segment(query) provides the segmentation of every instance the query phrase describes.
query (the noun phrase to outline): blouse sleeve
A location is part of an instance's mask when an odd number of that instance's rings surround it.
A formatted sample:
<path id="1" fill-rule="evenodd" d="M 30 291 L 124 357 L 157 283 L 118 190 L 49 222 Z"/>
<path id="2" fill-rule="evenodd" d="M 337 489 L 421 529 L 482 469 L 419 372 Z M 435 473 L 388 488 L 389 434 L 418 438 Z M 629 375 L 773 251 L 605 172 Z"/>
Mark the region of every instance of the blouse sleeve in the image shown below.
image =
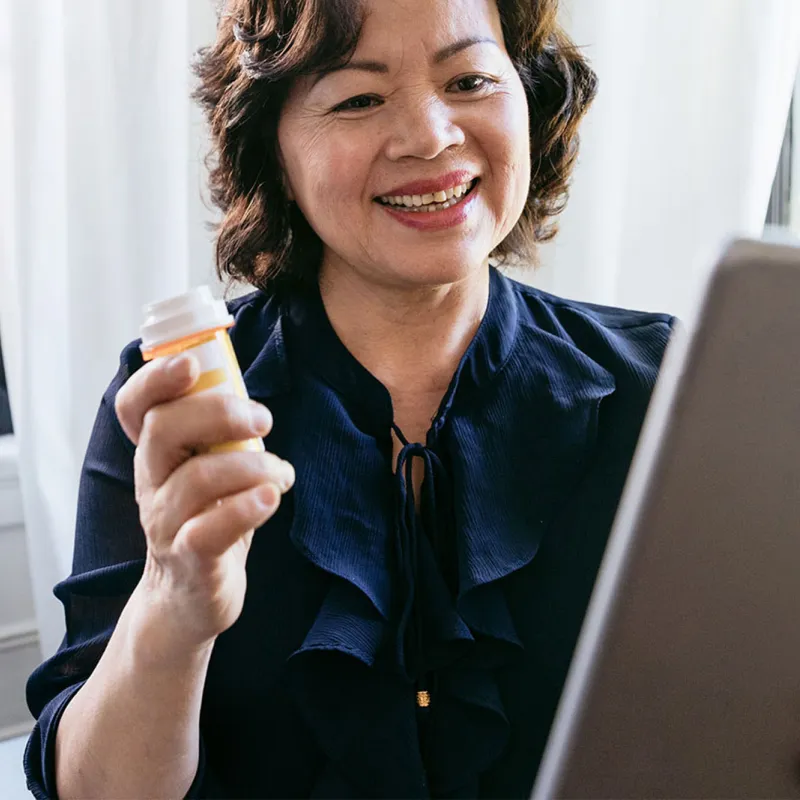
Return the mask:
<path id="1" fill-rule="evenodd" d="M 72 572 L 68 578 L 56 585 L 54 593 L 64 606 L 66 632 L 58 651 L 34 671 L 27 682 L 27 702 L 36 722 L 24 755 L 24 766 L 29 789 L 38 800 L 55 800 L 57 796 L 55 776 L 55 743 L 57 726 L 67 704 L 89 677 L 103 653 L 122 611 L 143 572 L 146 544 L 135 499 L 133 469 L 134 444 L 123 433 L 114 409 L 115 395 L 131 374 L 143 364 L 136 342 L 123 351 L 119 370 L 102 399 L 90 439 L 80 478 Z M 201 745 L 201 765 L 189 796 L 194 795 L 201 781 L 203 758 Z"/>

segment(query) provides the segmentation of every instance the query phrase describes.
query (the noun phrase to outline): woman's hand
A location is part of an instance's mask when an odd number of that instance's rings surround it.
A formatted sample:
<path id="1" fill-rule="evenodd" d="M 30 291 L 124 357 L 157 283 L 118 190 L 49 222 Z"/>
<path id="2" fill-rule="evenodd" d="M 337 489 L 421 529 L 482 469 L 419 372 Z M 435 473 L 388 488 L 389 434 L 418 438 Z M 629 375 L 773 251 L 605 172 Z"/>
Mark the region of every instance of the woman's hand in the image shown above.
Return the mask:
<path id="1" fill-rule="evenodd" d="M 263 405 L 231 395 L 205 393 L 186 395 L 198 378 L 199 366 L 194 356 L 188 354 L 151 362 L 135 373 L 117 394 L 116 409 L 122 428 L 137 447 L 134 460 L 136 495 L 148 549 L 145 569 L 140 588 L 140 631 L 155 655 L 180 654 L 209 647 L 218 635 L 233 624 L 242 610 L 246 586 L 245 564 L 254 531 L 276 513 L 282 496 L 294 483 L 294 468 L 273 454 L 245 452 L 195 455 L 199 451 L 212 445 L 264 436 L 272 429 L 272 415 Z"/>

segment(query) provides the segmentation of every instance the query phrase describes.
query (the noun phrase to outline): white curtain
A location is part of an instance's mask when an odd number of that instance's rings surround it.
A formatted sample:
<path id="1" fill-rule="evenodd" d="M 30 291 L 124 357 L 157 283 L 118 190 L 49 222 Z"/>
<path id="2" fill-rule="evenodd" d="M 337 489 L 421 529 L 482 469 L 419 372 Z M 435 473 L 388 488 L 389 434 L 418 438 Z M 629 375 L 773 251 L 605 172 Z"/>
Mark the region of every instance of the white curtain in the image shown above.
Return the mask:
<path id="1" fill-rule="evenodd" d="M 196 47 L 212 37 L 215 18 L 212 0 L 2 0 L 6 24 L 2 99 L 0 322 L 22 455 L 21 474 L 37 610 L 45 655 L 55 648 L 63 631 L 60 605 L 51 596 L 51 586 L 69 572 L 79 470 L 97 403 L 116 366 L 119 349 L 137 334 L 142 303 L 211 279 L 211 251 L 201 193 L 203 144 L 199 115 L 189 102 L 189 61 Z M 728 231 L 760 233 L 800 52 L 800 2 L 786 0 L 569 0 L 564 20 L 599 72 L 601 92 L 584 128 L 582 156 L 560 239 L 546 250 L 544 268 L 531 279 L 548 290 L 588 300 L 683 313 L 691 301 L 703 254 Z"/>
<path id="2" fill-rule="evenodd" d="M 698 289 L 717 247 L 729 234 L 761 235 L 798 67 L 800 51 L 800 1 L 787 0 L 565 0 L 563 21 L 577 43 L 582 46 L 599 76 L 599 93 L 583 127 L 581 156 L 560 237 L 544 250 L 543 269 L 530 279 L 538 286 L 563 296 L 690 316 Z"/>
<path id="3" fill-rule="evenodd" d="M 9 372 L 15 426 L 20 439 L 22 484 L 29 551 L 43 652 L 55 649 L 63 631 L 62 610 L 51 594 L 52 585 L 70 571 L 78 475 L 100 395 L 115 372 L 121 347 L 138 335 L 142 304 L 211 279 L 211 238 L 203 222 L 209 217 L 200 195 L 203 149 L 199 114 L 189 101 L 191 56 L 196 47 L 212 38 L 216 18 L 209 0 L 3 0 L 8 35 L 4 77 L 11 113 L 2 112 L 5 126 L 2 178 L 3 257 L 0 278 L 0 319 Z"/>

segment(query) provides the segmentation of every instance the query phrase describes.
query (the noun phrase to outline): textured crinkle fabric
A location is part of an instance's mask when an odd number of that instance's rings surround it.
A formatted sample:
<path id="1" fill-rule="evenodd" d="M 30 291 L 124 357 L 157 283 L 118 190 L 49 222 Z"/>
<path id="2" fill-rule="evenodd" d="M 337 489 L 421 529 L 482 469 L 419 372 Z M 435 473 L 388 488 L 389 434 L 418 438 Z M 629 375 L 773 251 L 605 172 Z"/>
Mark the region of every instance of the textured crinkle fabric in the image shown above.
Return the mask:
<path id="1" fill-rule="evenodd" d="M 190 794 L 194 797 L 526 797 L 530 792 L 673 321 L 667 316 L 575 303 L 523 286 L 492 270 L 488 310 L 448 389 L 425 442 L 405 442 L 397 462 L 392 457 L 393 408 L 387 390 L 346 350 L 329 323 L 319 293 L 276 300 L 257 292 L 230 304 L 237 321 L 232 335 L 250 396 L 270 406 L 275 422 L 266 447 L 295 465 L 297 482 L 274 518 L 257 532 L 247 564 L 248 591 L 242 616 L 216 643 L 206 683 L 201 722 L 202 762 Z M 66 609 L 67 633 L 59 651 L 29 678 L 28 702 L 38 721 L 24 758 L 29 785 L 37 797 L 55 798 L 54 735 L 63 708 L 93 670 L 140 575 L 146 550 L 133 493 L 133 449 L 113 414 L 114 395 L 142 362 L 135 342 L 123 351 L 120 370 L 103 399 L 83 469 L 72 574 L 54 590 Z M 409 471 L 417 459 L 425 473 L 420 498 L 415 498 Z"/>

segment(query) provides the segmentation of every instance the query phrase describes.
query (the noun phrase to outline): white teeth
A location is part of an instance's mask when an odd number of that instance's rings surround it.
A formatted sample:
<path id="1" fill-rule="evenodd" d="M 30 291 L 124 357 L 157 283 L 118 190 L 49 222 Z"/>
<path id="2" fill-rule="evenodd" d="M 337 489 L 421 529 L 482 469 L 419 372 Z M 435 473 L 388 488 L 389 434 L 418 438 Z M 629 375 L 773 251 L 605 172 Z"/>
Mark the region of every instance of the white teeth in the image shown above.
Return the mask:
<path id="1" fill-rule="evenodd" d="M 402 206 L 416 211 L 427 212 L 445 209 L 453 205 L 469 191 L 474 181 L 447 189 L 422 195 L 383 196 L 379 199 L 385 204 L 396 206 Z"/>

